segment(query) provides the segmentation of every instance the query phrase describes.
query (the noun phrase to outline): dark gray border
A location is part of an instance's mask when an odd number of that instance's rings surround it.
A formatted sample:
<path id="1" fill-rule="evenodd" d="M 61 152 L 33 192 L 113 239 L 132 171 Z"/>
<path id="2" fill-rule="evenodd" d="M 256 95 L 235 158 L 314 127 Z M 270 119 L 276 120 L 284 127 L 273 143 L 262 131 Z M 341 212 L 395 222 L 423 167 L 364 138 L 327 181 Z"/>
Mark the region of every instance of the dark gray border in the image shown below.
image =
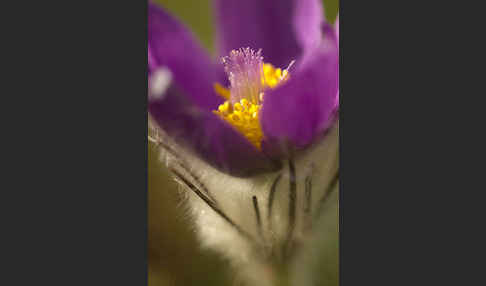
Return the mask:
<path id="1" fill-rule="evenodd" d="M 476 44 L 466 43 L 467 39 L 475 39 L 484 25 L 474 22 L 482 18 L 473 14 L 484 10 L 457 2 L 439 4 L 435 2 L 383 1 L 340 1 L 340 194 L 340 285 L 345 286 L 365 284 L 380 285 L 474 285 L 485 278 L 473 279 L 473 272 L 481 274 L 479 263 L 470 264 L 467 254 L 475 253 L 484 243 L 484 236 L 471 235 L 470 230 L 482 230 L 482 216 L 477 213 L 484 201 L 466 199 L 472 192 L 481 193 L 483 183 L 474 185 L 469 160 L 478 158 L 481 163 L 484 151 L 472 150 L 471 145 L 478 145 L 484 150 L 484 140 L 468 137 L 482 132 L 484 123 L 477 116 L 484 113 L 466 95 L 477 97 L 481 88 L 472 86 L 477 82 L 482 85 L 482 81 L 474 77 L 479 73 L 469 65 L 476 65 L 480 56 L 473 54 Z M 478 248 L 471 247 L 471 240 L 479 240 Z M 473 172 L 480 173 L 482 168 L 475 167 Z M 480 121 L 482 126 L 472 126 Z"/>
<path id="2" fill-rule="evenodd" d="M 11 230 L 6 224 L 2 224 L 3 237 L 11 240 L 3 243 L 8 249 L 3 258 L 8 262 L 4 277 L 12 276 L 3 285 L 47 284 L 52 285 L 147 285 L 147 50 L 147 1 L 136 1 L 93 1 L 21 3 L 17 16 L 13 8 L 3 9 L 14 16 L 8 28 L 15 35 L 15 39 L 2 39 L 14 46 L 16 54 L 8 52 L 8 57 L 16 61 L 7 74 L 19 79 L 5 97 L 19 102 L 1 105 L 15 112 L 6 122 L 10 125 L 17 123 L 15 136 L 2 133 L 3 141 L 14 139 L 16 149 L 4 148 L 13 156 L 12 165 L 3 172 L 2 181 L 12 180 L 8 187 L 2 187 L 2 201 L 10 210 L 2 206 L 3 217 L 11 222 Z M 14 178 L 13 171 L 19 171 L 18 178 Z M 14 81 L 5 77 L 4 84 Z"/>

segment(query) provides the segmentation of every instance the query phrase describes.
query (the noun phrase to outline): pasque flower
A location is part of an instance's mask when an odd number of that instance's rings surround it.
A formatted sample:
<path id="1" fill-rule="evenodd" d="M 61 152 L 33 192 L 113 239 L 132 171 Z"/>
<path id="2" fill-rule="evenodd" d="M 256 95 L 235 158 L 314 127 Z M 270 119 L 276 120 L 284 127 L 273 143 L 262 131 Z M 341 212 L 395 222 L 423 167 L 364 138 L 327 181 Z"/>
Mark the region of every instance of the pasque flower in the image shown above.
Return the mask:
<path id="1" fill-rule="evenodd" d="M 322 139 L 335 120 L 338 109 L 338 32 L 325 22 L 320 0 L 216 0 L 215 4 L 218 60 L 212 60 L 185 26 L 159 6 L 149 2 L 148 13 L 148 27 L 149 113 L 158 126 L 179 145 L 194 153 L 200 158 L 223 172 L 240 177 L 274 170 L 281 167 L 281 161 L 296 151 L 307 147 Z"/>
<path id="2" fill-rule="evenodd" d="M 212 248 L 229 258 L 247 285 L 287 285 L 285 281 L 294 281 L 293 285 L 316 285 L 312 280 L 302 281 L 296 273 L 312 272 L 307 277 L 312 277 L 320 272 L 321 267 L 310 267 L 315 259 L 306 259 L 319 252 L 318 248 L 328 244 L 337 250 L 337 240 L 322 245 L 318 237 L 333 238 L 337 232 L 338 190 L 339 171 L 338 150 L 339 69 L 338 22 L 333 27 L 325 22 L 321 0 L 213 0 L 215 9 L 217 58 L 212 60 L 187 28 L 161 7 L 148 3 L 148 66 L 149 72 L 148 107 L 150 115 L 151 139 L 162 149 L 161 156 L 180 185 L 187 203 L 187 210 L 194 222 L 202 246 Z"/>

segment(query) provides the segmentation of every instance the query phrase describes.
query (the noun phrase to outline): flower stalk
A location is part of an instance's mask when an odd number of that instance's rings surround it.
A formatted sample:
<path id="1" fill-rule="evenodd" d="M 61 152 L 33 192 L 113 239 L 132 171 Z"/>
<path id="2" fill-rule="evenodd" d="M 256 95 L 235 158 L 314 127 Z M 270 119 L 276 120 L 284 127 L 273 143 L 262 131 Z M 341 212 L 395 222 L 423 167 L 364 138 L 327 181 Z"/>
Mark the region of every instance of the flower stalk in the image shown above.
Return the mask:
<path id="1" fill-rule="evenodd" d="M 307 248 L 314 247 L 308 242 L 319 236 L 322 227 L 312 227 L 319 224 L 323 213 L 332 205 L 337 204 L 337 198 L 339 174 L 338 157 L 338 122 L 334 126 L 324 138 L 306 150 L 297 152 L 282 165 L 286 166 L 279 171 L 246 178 L 236 178 L 221 172 L 185 150 L 177 147 L 169 138 L 163 136 L 163 131 L 151 125 L 150 138 L 159 147 L 160 157 L 167 165 L 175 180 L 180 183 L 180 192 L 185 201 L 203 247 L 215 250 L 231 261 L 241 280 L 252 285 L 284 285 L 282 281 L 290 281 L 294 274 L 290 265 L 304 253 L 309 252 Z"/>

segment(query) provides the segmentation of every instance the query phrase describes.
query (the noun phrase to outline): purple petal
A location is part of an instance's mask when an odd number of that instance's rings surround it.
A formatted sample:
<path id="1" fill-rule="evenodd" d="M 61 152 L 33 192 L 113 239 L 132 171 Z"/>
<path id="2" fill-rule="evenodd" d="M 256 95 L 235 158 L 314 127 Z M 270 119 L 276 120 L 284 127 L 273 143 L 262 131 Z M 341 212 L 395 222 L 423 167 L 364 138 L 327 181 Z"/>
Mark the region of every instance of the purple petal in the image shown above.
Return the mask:
<path id="1" fill-rule="evenodd" d="M 324 21 L 324 12 L 322 4 L 322 0 L 297 0 L 295 4 L 294 23 L 294 27 L 296 36 L 300 46 L 305 50 L 317 46 L 322 38 L 321 26 L 323 25 Z"/>
<path id="2" fill-rule="evenodd" d="M 149 94 L 149 112 L 161 128 L 179 145 L 189 149 L 201 158 L 220 170 L 235 176 L 247 176 L 262 172 L 275 170 L 280 167 L 266 157 L 231 127 L 214 114 L 195 105 L 184 95 L 176 85 L 171 85 L 161 94 Z M 152 79 L 148 87 L 155 83 L 158 79 Z M 157 78 L 157 71 L 152 75 Z"/>
<path id="3" fill-rule="evenodd" d="M 253 146 L 249 141 L 211 112 L 222 100 L 213 92 L 213 84 L 220 79 L 221 71 L 216 69 L 202 49 L 194 40 L 191 34 L 178 22 L 163 10 L 149 3 L 148 39 L 149 83 L 149 92 L 148 109 L 151 115 L 161 128 L 177 143 L 184 146 L 220 170 L 238 176 L 243 176 L 274 169 L 278 167 Z"/>
<path id="4" fill-rule="evenodd" d="M 314 49 L 304 56 L 296 69 L 290 73 L 290 80 L 280 87 L 265 94 L 264 102 L 260 117 L 265 138 L 264 151 L 268 154 L 276 153 L 272 149 L 281 150 L 281 146 L 302 148 L 310 144 L 319 135 L 324 133 L 329 126 L 334 116 L 337 105 L 339 66 L 338 47 L 334 32 L 327 28 L 325 36 L 318 47 Z"/>
<path id="5" fill-rule="evenodd" d="M 287 66 L 290 61 L 297 58 L 301 50 L 296 39 L 292 22 L 294 11 L 294 4 L 295 0 L 215 0 L 216 28 L 219 33 L 218 43 L 220 55 L 223 56 L 227 55 L 231 50 L 236 49 L 249 47 L 255 50 L 262 49 L 265 56 L 265 61 L 271 63 L 276 66 L 283 67 Z"/>
<path id="6" fill-rule="evenodd" d="M 189 31 L 178 21 L 164 10 L 154 4 L 149 2 L 148 13 L 148 59 L 149 75 L 153 73 L 158 67 L 165 66 L 172 72 L 174 80 L 184 94 L 188 96 L 195 104 L 207 110 L 211 110 L 217 107 L 222 101 L 221 97 L 216 96 L 213 90 L 213 83 L 221 81 L 221 76 L 224 72 L 221 65 L 217 65 L 213 64 L 207 54 Z"/>

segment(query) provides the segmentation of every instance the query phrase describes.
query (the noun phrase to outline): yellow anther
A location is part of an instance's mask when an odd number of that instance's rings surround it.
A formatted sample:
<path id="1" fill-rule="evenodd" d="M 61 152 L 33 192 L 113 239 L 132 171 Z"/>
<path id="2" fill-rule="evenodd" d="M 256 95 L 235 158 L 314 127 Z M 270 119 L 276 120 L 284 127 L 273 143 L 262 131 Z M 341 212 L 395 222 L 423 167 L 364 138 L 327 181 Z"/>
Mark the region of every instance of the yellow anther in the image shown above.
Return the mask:
<path id="1" fill-rule="evenodd" d="M 250 102 L 246 99 L 241 99 L 240 102 L 231 105 L 229 101 L 226 101 L 217 108 L 219 109 L 213 112 L 220 116 L 224 120 L 233 126 L 255 146 L 259 149 L 263 138 L 263 133 L 261 129 L 260 124 L 258 120 L 258 113 L 261 107 L 260 105 Z"/>
<path id="2" fill-rule="evenodd" d="M 227 110 L 228 109 L 225 109 L 224 105 L 220 105 L 218 108 L 219 112 L 225 113 Z"/>
<path id="3" fill-rule="evenodd" d="M 274 68 L 271 64 L 265 63 L 263 65 L 263 70 L 265 74 L 270 73 L 274 70 Z"/>
<path id="4" fill-rule="evenodd" d="M 282 69 L 274 67 L 270 64 L 265 63 L 262 65 L 261 80 L 262 89 L 258 91 L 258 98 L 243 98 L 233 104 L 230 103 L 230 91 L 219 84 L 214 84 L 214 89 L 218 94 L 226 99 L 224 103 L 220 105 L 214 113 L 230 124 L 251 142 L 255 146 L 259 149 L 261 148 L 261 143 L 263 138 L 263 134 L 259 120 L 259 112 L 263 102 L 265 89 L 274 88 L 284 81 L 288 78 L 288 69 Z"/>
<path id="5" fill-rule="evenodd" d="M 261 83 L 266 87 L 274 88 L 282 82 L 286 77 L 288 73 L 289 72 L 285 69 L 283 70 L 279 68 L 274 67 L 270 64 L 264 63 L 266 64 L 263 64 L 262 72 L 262 76 Z"/>
<path id="6" fill-rule="evenodd" d="M 283 70 L 282 77 L 282 79 L 286 79 L 285 78 L 288 74 L 288 70 L 284 69 L 286 70 Z"/>
<path id="7" fill-rule="evenodd" d="M 215 83 L 213 86 L 216 93 L 225 99 L 228 100 L 230 99 L 230 91 L 218 83 Z"/>
<path id="8" fill-rule="evenodd" d="M 241 104 L 237 102 L 238 103 L 233 104 L 235 105 L 233 106 L 234 110 L 239 112 L 243 110 L 243 108 Z"/>
<path id="9" fill-rule="evenodd" d="M 223 105 L 225 112 L 232 112 L 232 107 L 231 105 L 227 100 Z"/>

